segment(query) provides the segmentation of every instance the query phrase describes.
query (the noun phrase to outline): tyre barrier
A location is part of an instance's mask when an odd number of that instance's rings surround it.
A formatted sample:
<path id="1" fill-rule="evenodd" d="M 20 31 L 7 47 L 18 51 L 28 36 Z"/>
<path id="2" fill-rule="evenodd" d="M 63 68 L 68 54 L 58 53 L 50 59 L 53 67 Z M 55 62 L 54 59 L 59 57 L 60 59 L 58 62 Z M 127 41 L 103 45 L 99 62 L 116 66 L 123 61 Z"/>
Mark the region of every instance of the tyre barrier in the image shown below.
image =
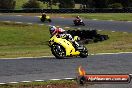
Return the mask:
<path id="1" fill-rule="evenodd" d="M 79 36 L 80 37 L 80 41 L 79 42 L 84 44 L 88 44 L 94 42 L 95 43 L 100 41 L 104 41 L 109 39 L 109 36 L 107 35 L 102 35 L 97 33 L 97 30 L 68 30 L 67 33 L 72 35 L 74 37 L 75 36 Z"/>

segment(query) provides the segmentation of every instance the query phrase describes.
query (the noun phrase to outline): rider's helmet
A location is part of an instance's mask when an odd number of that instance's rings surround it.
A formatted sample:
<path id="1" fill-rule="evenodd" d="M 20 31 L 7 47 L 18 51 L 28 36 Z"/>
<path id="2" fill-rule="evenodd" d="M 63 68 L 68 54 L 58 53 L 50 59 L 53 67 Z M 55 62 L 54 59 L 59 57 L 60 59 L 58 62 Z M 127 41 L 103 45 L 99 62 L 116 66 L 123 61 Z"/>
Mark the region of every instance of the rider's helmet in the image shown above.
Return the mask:
<path id="1" fill-rule="evenodd" d="M 44 13 L 42 13 L 42 15 L 47 15 Z"/>
<path id="2" fill-rule="evenodd" d="M 42 16 L 46 17 L 46 13 L 42 13 Z"/>
<path id="3" fill-rule="evenodd" d="M 55 32 L 57 28 L 54 26 L 50 26 L 49 30 L 51 35 L 52 34 L 54 33 L 52 32 Z"/>
<path id="4" fill-rule="evenodd" d="M 78 16 L 75 18 L 79 19 L 81 17 Z"/>

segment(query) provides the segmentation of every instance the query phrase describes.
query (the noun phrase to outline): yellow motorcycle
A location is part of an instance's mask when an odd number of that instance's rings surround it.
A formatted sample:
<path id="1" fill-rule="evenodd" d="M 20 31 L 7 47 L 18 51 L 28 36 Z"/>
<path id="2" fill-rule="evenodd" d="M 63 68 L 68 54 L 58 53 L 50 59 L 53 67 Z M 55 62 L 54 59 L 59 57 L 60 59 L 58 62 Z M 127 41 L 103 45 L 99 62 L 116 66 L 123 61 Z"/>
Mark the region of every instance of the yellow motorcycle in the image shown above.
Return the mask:
<path id="1" fill-rule="evenodd" d="M 41 21 L 42 22 L 49 21 L 47 22 L 52 22 L 51 18 L 49 17 L 51 16 L 46 16 L 45 20 L 44 18 L 41 17 L 43 16 L 39 16 L 39 17 Z"/>
<path id="2" fill-rule="evenodd" d="M 75 57 L 79 56 L 83 58 L 86 58 L 88 55 L 88 51 L 86 47 L 82 45 L 80 45 L 77 49 L 77 51 L 75 48 L 73 44 L 69 41 L 67 39 L 59 38 L 55 35 L 54 36 L 50 38 L 49 43 L 49 45 L 51 49 L 52 54 L 56 57 L 56 58 L 61 59 L 68 57 L 72 57 L 77 56 Z M 77 40 L 78 38 L 78 36 L 76 36 L 75 35 L 74 40 Z"/>

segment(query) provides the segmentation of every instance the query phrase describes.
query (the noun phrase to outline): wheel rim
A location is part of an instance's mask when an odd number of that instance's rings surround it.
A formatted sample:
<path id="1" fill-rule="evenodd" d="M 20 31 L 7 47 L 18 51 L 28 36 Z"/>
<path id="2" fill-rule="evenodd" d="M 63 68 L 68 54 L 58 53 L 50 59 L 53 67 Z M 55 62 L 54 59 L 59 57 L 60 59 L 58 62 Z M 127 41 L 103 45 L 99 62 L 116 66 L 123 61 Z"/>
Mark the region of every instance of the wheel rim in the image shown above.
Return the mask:
<path id="1" fill-rule="evenodd" d="M 63 56 L 64 58 L 65 54 L 65 53 L 63 49 L 62 50 L 61 46 L 54 45 L 53 48 L 54 51 L 57 56 Z M 59 49 L 56 47 L 60 47 Z"/>
<path id="2" fill-rule="evenodd" d="M 84 47 L 83 52 L 82 50 L 81 55 L 88 56 L 88 52 L 86 47 Z"/>

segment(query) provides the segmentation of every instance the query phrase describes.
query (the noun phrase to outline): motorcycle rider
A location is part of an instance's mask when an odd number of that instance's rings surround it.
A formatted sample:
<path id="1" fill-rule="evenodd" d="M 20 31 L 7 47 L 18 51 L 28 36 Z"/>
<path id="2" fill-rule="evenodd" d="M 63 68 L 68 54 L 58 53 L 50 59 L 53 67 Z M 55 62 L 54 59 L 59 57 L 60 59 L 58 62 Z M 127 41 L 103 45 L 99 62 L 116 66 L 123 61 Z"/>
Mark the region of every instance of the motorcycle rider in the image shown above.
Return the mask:
<path id="1" fill-rule="evenodd" d="M 79 44 L 75 41 L 74 40 L 72 36 L 70 35 L 72 34 L 67 34 L 65 30 L 61 28 L 53 26 L 49 26 L 51 27 L 49 28 L 51 36 L 57 35 L 58 37 L 67 39 L 68 40 L 73 43 L 73 47 L 74 45 L 76 50 L 79 46 Z"/>
<path id="2" fill-rule="evenodd" d="M 75 21 L 83 22 L 83 20 L 79 17 L 81 16 L 77 16 L 75 19 Z"/>
<path id="3" fill-rule="evenodd" d="M 45 21 L 46 17 L 46 13 L 42 13 L 42 19 L 44 19 Z"/>

